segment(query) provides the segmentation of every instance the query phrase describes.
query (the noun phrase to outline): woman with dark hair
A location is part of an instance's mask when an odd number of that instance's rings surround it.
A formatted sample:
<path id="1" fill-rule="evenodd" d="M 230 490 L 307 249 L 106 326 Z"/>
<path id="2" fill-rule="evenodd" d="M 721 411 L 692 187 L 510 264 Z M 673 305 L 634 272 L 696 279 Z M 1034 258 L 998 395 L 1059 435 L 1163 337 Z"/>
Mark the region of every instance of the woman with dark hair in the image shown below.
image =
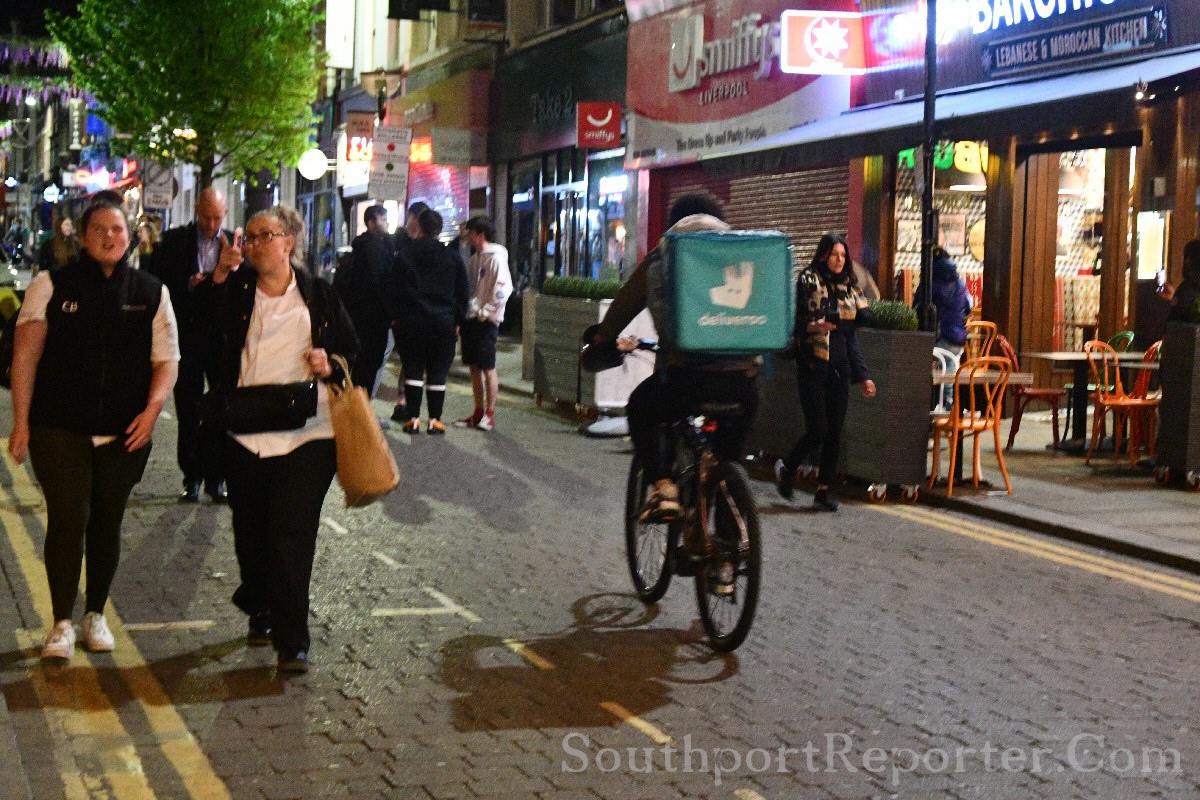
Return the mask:
<path id="1" fill-rule="evenodd" d="M 86 612 L 79 632 L 90 652 L 106 652 L 114 649 L 114 638 L 105 619 L 105 604 L 119 562 L 121 525 L 129 495 L 142 476 L 149 455 L 152 431 L 176 380 L 179 355 L 177 330 L 169 294 L 159 280 L 128 265 L 130 233 L 124 209 L 114 203 L 94 202 L 81 214 L 82 253 L 62 266 L 39 273 L 30 284 L 17 322 L 11 377 L 14 422 L 7 449 L 19 465 L 28 453 L 47 503 L 45 558 L 55 625 L 45 640 L 42 658 L 69 660 L 74 652 L 75 632 L 71 621 L 86 547 Z"/>
<path id="2" fill-rule="evenodd" d="M 80 244 L 76 237 L 73 223 L 70 217 L 63 215 L 57 207 L 53 212 L 54 222 L 53 234 L 40 246 L 37 269 L 41 271 L 46 271 L 60 268 L 78 256 L 80 249 Z"/>
<path id="3" fill-rule="evenodd" d="M 454 247 L 444 246 L 438 238 L 444 224 L 441 215 L 427 208 L 418 215 L 411 246 L 397 255 L 399 292 L 396 305 L 399 319 L 397 342 L 403 367 L 405 400 L 409 419 L 402 424 L 405 433 L 418 434 L 421 427 L 419 419 L 423 395 L 428 399 L 428 434 L 441 435 L 446 432 L 442 419 L 447 378 L 456 351 L 458 328 L 467 317 L 469 291 L 466 268 Z"/>
<path id="4" fill-rule="evenodd" d="M 855 327 L 871 320 L 868 304 L 848 266 L 850 248 L 843 237 L 830 233 L 822 237 L 809 267 L 800 273 L 797 283 L 797 317 L 795 333 L 799 393 L 805 421 L 805 434 L 793 447 L 787 458 L 776 463 L 776 480 L 779 493 L 786 499 L 793 497 L 795 476 L 799 466 L 819 457 L 818 485 L 813 505 L 819 509 L 837 511 L 838 505 L 830 490 L 836 475 L 851 382 L 862 385 L 863 396 L 870 398 L 875 395 L 875 385 L 869 378 L 855 335 Z"/>
<path id="5" fill-rule="evenodd" d="M 302 269 L 297 254 L 297 240 L 303 238 L 304 224 L 296 212 L 283 205 L 255 214 L 247 223 L 242 246 L 224 238 L 217 267 L 194 289 L 201 302 L 211 305 L 221 338 L 216 395 L 229 398 L 228 410 L 235 413 L 242 389 L 251 388 L 311 406 L 312 412 L 298 428 L 283 408 L 258 415 L 260 424 L 239 427 L 226 441 L 225 469 L 241 583 L 233 597 L 234 604 L 249 616 L 248 645 L 274 644 L 281 672 L 303 672 L 308 669 L 309 631 L 309 593 L 321 508 L 337 467 L 326 383 L 340 383 L 345 376 L 332 357 L 337 354 L 352 362 L 359 345 L 353 327 L 333 288 Z M 239 269 L 244 248 L 249 269 Z"/>

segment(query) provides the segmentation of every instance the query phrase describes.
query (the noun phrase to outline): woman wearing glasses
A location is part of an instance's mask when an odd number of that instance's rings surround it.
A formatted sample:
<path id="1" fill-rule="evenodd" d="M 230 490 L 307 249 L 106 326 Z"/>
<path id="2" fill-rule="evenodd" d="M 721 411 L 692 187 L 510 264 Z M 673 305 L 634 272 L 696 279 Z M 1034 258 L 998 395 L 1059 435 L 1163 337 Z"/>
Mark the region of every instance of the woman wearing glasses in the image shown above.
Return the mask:
<path id="1" fill-rule="evenodd" d="M 225 465 L 241 584 L 232 601 L 249 616 L 248 644 L 274 644 L 282 672 L 306 672 L 310 639 L 308 627 L 309 591 L 321 507 L 335 472 L 336 462 L 326 383 L 342 381 L 342 370 L 331 360 L 334 354 L 353 360 L 359 344 L 348 316 L 331 287 L 305 272 L 297 251 L 297 230 L 302 238 L 303 224 L 294 209 L 278 206 L 250 218 L 241 244 L 226 239 L 216 269 L 199 289 L 216 308 L 222 342 L 216 395 L 225 401 L 216 407 L 229 434 Z M 297 426 L 288 409 L 309 403 L 315 412 Z M 250 269 L 239 269 L 244 254 Z"/>

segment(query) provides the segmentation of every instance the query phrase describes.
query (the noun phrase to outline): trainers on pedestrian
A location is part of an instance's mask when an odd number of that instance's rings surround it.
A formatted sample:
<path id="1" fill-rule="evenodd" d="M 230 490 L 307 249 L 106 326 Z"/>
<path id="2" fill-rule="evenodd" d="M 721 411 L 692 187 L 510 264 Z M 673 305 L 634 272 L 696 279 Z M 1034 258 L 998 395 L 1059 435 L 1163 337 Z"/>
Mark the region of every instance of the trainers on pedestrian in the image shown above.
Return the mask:
<path id="1" fill-rule="evenodd" d="M 679 501 L 679 494 L 678 487 L 672 482 L 659 485 L 655 485 L 645 503 L 639 516 L 639 521 L 651 523 L 668 522 L 676 520 L 682 516 L 682 507 Z"/>
<path id="2" fill-rule="evenodd" d="M 785 500 L 791 500 L 794 495 L 795 471 L 786 468 L 783 460 L 777 460 L 775 464 L 775 475 L 777 491 Z"/>
<path id="3" fill-rule="evenodd" d="M 59 620 L 46 637 L 41 654 L 42 659 L 51 659 L 70 660 L 73 656 L 76 636 L 71 620 Z"/>
<path id="4" fill-rule="evenodd" d="M 403 425 L 403 431 L 408 434 L 420 434 L 421 425 L 420 421 L 416 418 L 409 418 Z"/>
<path id="5" fill-rule="evenodd" d="M 84 617 L 80 629 L 80 633 L 83 639 L 85 648 L 93 653 L 110 652 L 116 647 L 114 637 L 103 614 L 95 612 L 88 612 Z"/>
<path id="6" fill-rule="evenodd" d="M 428 422 L 428 434 L 433 435 L 443 435 L 446 433 L 446 429 L 443 423 L 439 419 L 431 418 Z"/>
<path id="7" fill-rule="evenodd" d="M 484 412 L 477 408 L 474 413 L 467 417 L 457 420 L 453 423 L 454 427 L 461 428 L 470 428 L 478 426 L 484 416 Z"/>
<path id="8" fill-rule="evenodd" d="M 405 423 L 410 418 L 406 404 L 396 404 L 390 418 L 393 421 L 401 423 Z"/>
<path id="9" fill-rule="evenodd" d="M 482 430 L 489 431 L 494 430 L 494 412 L 484 413 L 478 421 L 476 422 L 475 427 Z"/>

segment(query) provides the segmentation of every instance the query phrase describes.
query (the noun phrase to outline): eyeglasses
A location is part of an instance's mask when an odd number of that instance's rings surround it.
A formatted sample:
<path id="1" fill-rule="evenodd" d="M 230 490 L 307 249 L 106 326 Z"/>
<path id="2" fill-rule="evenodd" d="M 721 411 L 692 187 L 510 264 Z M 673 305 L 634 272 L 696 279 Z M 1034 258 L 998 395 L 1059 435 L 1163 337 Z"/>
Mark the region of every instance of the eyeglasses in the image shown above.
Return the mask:
<path id="1" fill-rule="evenodd" d="M 288 235 L 283 232 L 268 231 L 258 234 L 253 234 L 247 233 L 243 235 L 243 243 L 246 245 L 251 245 L 259 242 L 266 243 L 277 237 L 282 237 Z"/>

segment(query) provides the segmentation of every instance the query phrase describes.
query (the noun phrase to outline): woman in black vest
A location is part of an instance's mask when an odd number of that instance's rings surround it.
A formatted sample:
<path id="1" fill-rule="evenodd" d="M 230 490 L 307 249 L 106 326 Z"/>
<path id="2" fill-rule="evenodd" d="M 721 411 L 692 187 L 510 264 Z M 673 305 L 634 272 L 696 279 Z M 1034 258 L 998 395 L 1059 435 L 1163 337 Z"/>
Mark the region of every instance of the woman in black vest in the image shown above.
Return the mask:
<path id="1" fill-rule="evenodd" d="M 8 452 L 21 464 L 28 452 L 48 505 L 45 558 L 55 622 L 42 651 L 43 658 L 71 659 L 76 636 L 71 622 L 85 546 L 87 551 L 86 612 L 80 631 L 86 647 L 93 652 L 110 652 L 115 644 L 103 612 L 119 560 L 121 522 L 130 492 L 143 476 L 155 423 L 175 383 L 179 355 L 176 325 L 168 293 L 156 278 L 128 267 L 126 258 L 129 247 L 129 225 L 121 206 L 96 201 L 81 215 L 82 254 L 57 270 L 40 272 L 29 286 L 18 320 L 11 377 L 14 421 Z"/>
<path id="2" fill-rule="evenodd" d="M 248 221 L 243 243 L 250 269 L 239 269 L 243 249 L 226 239 L 217 266 L 209 278 L 197 285 L 197 299 L 214 307 L 221 341 L 216 393 L 231 395 L 234 407 L 239 402 L 236 388 L 274 385 L 280 388 L 315 379 L 316 411 L 300 428 L 272 424 L 269 413 L 257 432 L 231 434 L 227 441 L 225 470 L 241 581 L 232 601 L 249 616 L 248 644 L 275 646 L 280 671 L 306 672 L 310 642 L 308 623 L 310 582 L 322 504 L 337 469 L 326 382 L 342 382 L 344 375 L 331 358 L 335 353 L 352 362 L 360 347 L 352 325 L 332 286 L 307 274 L 297 252 L 297 231 L 303 232 L 303 223 L 293 209 L 281 206 L 255 215 Z"/>

